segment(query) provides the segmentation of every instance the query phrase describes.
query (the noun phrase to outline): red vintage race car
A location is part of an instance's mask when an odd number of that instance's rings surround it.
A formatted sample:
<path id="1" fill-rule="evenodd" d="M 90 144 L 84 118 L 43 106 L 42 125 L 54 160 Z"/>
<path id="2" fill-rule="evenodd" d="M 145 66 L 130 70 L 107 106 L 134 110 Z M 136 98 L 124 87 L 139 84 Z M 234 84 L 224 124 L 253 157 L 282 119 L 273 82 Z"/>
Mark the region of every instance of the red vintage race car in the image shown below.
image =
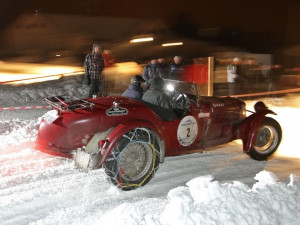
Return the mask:
<path id="1" fill-rule="evenodd" d="M 54 108 L 43 116 L 39 126 L 36 147 L 39 150 L 50 154 L 74 158 L 77 166 L 87 171 L 88 170 L 103 167 L 114 184 L 124 190 L 134 189 L 149 182 L 166 156 L 171 156 L 201 151 L 206 148 L 230 142 L 234 140 L 241 139 L 243 143 L 243 151 L 256 160 L 265 160 L 275 152 L 281 142 L 282 132 L 279 123 L 272 118 L 265 116 L 269 114 L 277 115 L 267 108 L 264 103 L 260 101 L 255 104 L 255 111 L 250 116 L 246 117 L 246 104 L 239 99 L 230 97 L 216 97 L 198 96 L 197 85 L 184 82 L 165 80 L 166 84 L 171 85 L 175 89 L 167 92 L 174 101 L 174 110 L 169 110 L 141 101 L 120 96 L 114 96 L 84 99 L 69 99 L 61 97 L 52 97 L 45 100 Z"/>

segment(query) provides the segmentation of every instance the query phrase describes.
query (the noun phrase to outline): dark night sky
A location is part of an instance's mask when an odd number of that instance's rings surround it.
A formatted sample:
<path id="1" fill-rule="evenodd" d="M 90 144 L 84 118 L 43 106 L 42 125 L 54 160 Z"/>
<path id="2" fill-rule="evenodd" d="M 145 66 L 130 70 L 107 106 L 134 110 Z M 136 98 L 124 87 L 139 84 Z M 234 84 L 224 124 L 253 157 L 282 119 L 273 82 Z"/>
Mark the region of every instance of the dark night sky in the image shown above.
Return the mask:
<path id="1" fill-rule="evenodd" d="M 278 44 L 283 43 L 287 27 L 289 10 L 300 6 L 300 0 L 206 0 L 153 0 L 149 1 L 141 0 L 112 0 L 108 1 L 100 0 L 6 0 L 0 0 L 1 4 L 0 13 L 1 17 L 0 28 L 5 26 L 19 14 L 23 12 L 33 12 L 37 10 L 42 13 L 51 13 L 74 14 L 101 16 L 115 16 L 141 18 L 161 18 L 170 26 L 180 29 L 184 27 L 188 27 L 192 28 L 196 25 L 203 28 L 209 28 L 216 27 L 232 31 L 237 30 L 245 44 L 251 44 L 252 41 L 261 41 L 261 47 L 265 44 Z"/>

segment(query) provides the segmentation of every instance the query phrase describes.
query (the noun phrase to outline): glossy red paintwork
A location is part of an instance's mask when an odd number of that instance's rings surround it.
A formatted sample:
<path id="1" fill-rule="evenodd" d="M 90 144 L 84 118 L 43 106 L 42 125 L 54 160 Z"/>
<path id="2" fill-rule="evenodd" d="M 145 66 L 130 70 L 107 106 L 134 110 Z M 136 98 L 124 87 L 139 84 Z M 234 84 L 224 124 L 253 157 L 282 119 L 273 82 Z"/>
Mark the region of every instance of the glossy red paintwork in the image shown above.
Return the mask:
<path id="1" fill-rule="evenodd" d="M 116 142 L 128 131 L 136 127 L 145 127 L 154 130 L 164 142 L 165 148 L 165 155 L 177 155 L 186 153 L 196 149 L 201 149 L 209 146 L 213 146 L 229 142 L 237 138 L 243 138 L 247 135 L 242 134 L 247 126 L 248 122 L 244 122 L 243 130 L 237 133 L 238 124 L 243 120 L 243 111 L 245 104 L 238 99 L 232 98 L 203 97 L 199 99 L 198 103 L 191 101 L 189 116 L 192 116 L 197 123 L 192 126 L 197 127 L 197 131 L 193 132 L 194 139 L 183 140 L 184 145 L 178 141 L 183 137 L 178 135 L 180 123 L 184 118 L 179 118 L 173 121 L 168 122 L 164 121 L 148 107 L 143 103 L 139 101 L 119 96 L 120 97 L 110 97 L 91 99 L 87 99 L 95 104 L 92 109 L 81 109 L 60 113 L 59 118 L 49 124 L 43 119 L 39 127 L 36 145 L 36 149 L 52 154 L 67 157 L 71 157 L 75 150 L 84 146 L 88 143 L 95 133 L 105 131 L 113 127 L 112 131 L 106 137 L 108 145 L 105 150 L 101 152 L 103 160 L 109 155 Z M 120 102 L 119 106 L 128 110 L 128 114 L 111 116 L 105 112 L 113 107 L 113 102 Z M 183 135 L 189 136 L 189 130 L 185 131 L 183 123 Z"/>

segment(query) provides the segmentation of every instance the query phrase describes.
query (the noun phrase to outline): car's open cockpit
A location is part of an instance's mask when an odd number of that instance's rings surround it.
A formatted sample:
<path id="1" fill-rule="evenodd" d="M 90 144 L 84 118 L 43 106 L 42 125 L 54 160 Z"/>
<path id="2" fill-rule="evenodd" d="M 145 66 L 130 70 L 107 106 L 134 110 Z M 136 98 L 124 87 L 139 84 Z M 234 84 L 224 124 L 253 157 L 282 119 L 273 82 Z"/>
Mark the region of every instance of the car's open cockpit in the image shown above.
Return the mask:
<path id="1" fill-rule="evenodd" d="M 198 103 L 198 99 L 197 86 L 194 84 L 182 81 L 173 80 L 165 79 L 165 85 L 166 93 L 171 97 L 173 104 L 173 109 L 176 114 L 178 118 L 185 116 L 186 114 L 190 112 L 191 103 L 192 101 L 195 105 L 196 104 Z"/>
<path id="2" fill-rule="evenodd" d="M 179 118 L 181 118 L 188 114 L 190 111 L 191 102 L 192 102 L 197 105 L 198 99 L 197 88 L 194 84 L 182 81 L 173 80 L 165 79 L 165 85 L 164 90 L 166 94 L 170 97 L 172 104 L 172 110 L 166 109 L 162 107 L 146 102 L 142 101 L 150 108 L 165 121 L 170 121 L 175 120 Z"/>
<path id="3" fill-rule="evenodd" d="M 197 105 L 198 101 L 198 97 L 197 85 L 195 84 L 183 81 L 173 80 L 167 79 L 163 79 L 165 80 L 165 84 L 166 92 L 170 94 L 172 94 L 172 92 L 175 94 L 183 94 L 188 97 L 190 101 L 194 101 Z"/>

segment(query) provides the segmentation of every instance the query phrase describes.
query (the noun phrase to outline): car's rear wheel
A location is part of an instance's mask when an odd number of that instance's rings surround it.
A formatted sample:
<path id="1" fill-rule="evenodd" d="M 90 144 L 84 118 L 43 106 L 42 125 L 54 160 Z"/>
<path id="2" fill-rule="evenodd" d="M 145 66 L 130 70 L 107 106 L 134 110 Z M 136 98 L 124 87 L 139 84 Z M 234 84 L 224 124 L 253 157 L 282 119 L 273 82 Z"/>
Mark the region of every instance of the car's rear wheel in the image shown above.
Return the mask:
<path id="1" fill-rule="evenodd" d="M 145 128 L 136 128 L 123 135 L 114 148 L 111 154 L 105 163 L 104 166 L 106 174 L 108 175 L 113 183 L 119 187 L 124 190 L 131 190 L 143 185 L 149 182 L 154 175 L 159 165 L 159 161 L 161 152 L 160 147 L 160 140 L 156 134 L 156 133 L 149 129 Z"/>
<path id="2" fill-rule="evenodd" d="M 282 131 L 280 126 L 278 122 L 272 118 L 266 117 L 263 121 L 258 131 L 255 143 L 253 147 L 248 153 L 253 159 L 260 160 L 265 160 L 274 153 L 277 149 L 280 143 L 282 136 Z"/>

